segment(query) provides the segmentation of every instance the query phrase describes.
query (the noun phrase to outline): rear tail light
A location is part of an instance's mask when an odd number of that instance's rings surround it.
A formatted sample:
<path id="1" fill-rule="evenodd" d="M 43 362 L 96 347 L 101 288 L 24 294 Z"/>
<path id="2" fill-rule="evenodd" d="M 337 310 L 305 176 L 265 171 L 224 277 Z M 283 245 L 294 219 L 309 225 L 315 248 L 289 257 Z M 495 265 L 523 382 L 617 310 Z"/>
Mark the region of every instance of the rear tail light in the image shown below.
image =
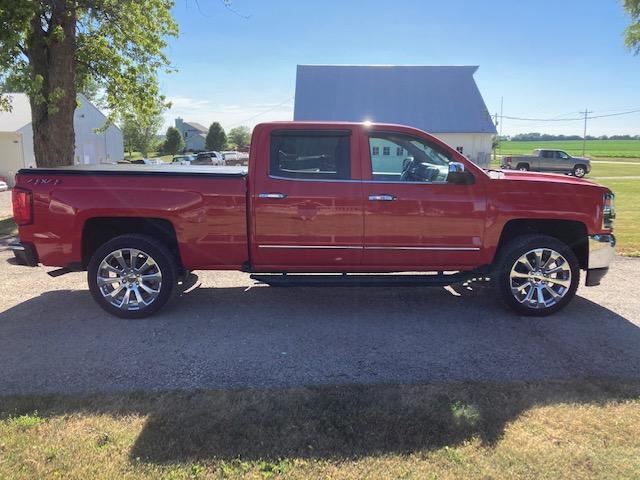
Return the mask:
<path id="1" fill-rule="evenodd" d="M 612 229 L 616 215 L 615 210 L 615 197 L 613 193 L 604 193 L 603 214 L 603 221 L 602 225 L 603 229 Z"/>
<path id="2" fill-rule="evenodd" d="M 17 188 L 12 189 L 12 199 L 14 219 L 17 225 L 27 225 L 33 222 L 33 199 L 32 192 Z"/>

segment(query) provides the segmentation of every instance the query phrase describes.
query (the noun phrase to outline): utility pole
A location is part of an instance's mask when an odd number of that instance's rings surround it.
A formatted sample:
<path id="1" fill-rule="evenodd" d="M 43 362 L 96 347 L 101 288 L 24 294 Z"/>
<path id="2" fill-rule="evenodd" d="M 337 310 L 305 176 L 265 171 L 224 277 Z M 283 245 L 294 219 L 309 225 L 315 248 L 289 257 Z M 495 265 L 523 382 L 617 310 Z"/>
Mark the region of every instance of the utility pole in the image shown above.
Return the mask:
<path id="1" fill-rule="evenodd" d="M 501 155 L 501 144 L 502 134 L 503 114 L 503 96 L 501 96 L 500 112 L 499 133 L 499 142 L 498 144 L 499 152 Z"/>
<path id="2" fill-rule="evenodd" d="M 495 113 L 494 116 L 494 125 L 498 125 L 498 113 Z M 493 148 L 493 161 L 495 162 L 497 157 L 496 156 L 496 148 Z M 498 146 L 499 144 L 499 138 L 498 140 Z"/>
<path id="3" fill-rule="evenodd" d="M 586 148 L 586 140 L 587 124 L 588 114 L 593 113 L 592 111 L 588 111 L 587 107 L 586 109 L 585 107 L 585 111 L 580 113 L 584 113 L 584 119 L 583 140 L 583 145 L 582 154 L 583 158 L 585 156 Z"/>

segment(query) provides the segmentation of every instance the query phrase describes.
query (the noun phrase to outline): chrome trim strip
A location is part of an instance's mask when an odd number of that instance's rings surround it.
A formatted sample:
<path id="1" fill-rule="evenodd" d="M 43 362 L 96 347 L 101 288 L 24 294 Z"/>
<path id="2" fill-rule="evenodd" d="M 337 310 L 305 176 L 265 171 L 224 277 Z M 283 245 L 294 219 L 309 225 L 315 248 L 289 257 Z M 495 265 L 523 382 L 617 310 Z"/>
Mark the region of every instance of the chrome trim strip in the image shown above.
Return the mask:
<path id="1" fill-rule="evenodd" d="M 269 174 L 269 179 L 292 181 L 315 182 L 345 183 L 375 184 L 392 184 L 415 185 L 448 185 L 451 183 L 444 181 L 426 182 L 404 181 L 382 180 L 378 180 L 366 179 L 362 180 L 356 179 L 322 179 L 300 178 L 283 177 Z"/>
<path id="2" fill-rule="evenodd" d="M 25 251 L 25 247 L 22 244 L 18 243 L 12 243 L 7 246 L 9 250 L 16 251 Z"/>
<path id="3" fill-rule="evenodd" d="M 340 246 L 318 245 L 258 245 L 259 248 L 287 249 L 355 249 L 360 250 L 363 248 L 360 246 Z"/>
<path id="4" fill-rule="evenodd" d="M 258 245 L 258 248 L 289 249 L 333 249 L 374 250 L 406 250 L 439 251 L 479 251 L 480 247 L 433 247 L 393 246 L 389 247 L 379 246 L 341 246 L 319 245 Z"/>
<path id="5" fill-rule="evenodd" d="M 478 247 L 419 247 L 405 246 L 407 247 L 399 246 L 401 247 L 394 246 L 390 247 L 376 246 L 365 246 L 364 248 L 367 250 L 416 250 L 439 251 L 478 251 L 481 249 Z"/>

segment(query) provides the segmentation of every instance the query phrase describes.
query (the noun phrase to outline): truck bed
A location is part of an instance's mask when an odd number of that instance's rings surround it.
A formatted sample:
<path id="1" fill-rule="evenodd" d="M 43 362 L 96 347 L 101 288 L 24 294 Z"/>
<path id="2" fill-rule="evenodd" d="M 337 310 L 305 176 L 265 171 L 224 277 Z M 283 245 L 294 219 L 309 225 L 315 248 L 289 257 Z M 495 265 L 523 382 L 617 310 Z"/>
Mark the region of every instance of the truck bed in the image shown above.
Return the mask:
<path id="1" fill-rule="evenodd" d="M 154 227 L 165 224 L 175 238 L 181 261 L 186 269 L 207 268 L 238 268 L 249 258 L 247 242 L 247 167 L 230 167 L 167 165 L 106 165 L 76 166 L 45 169 L 22 169 L 17 176 L 17 187 L 33 191 L 33 223 L 20 227 L 21 239 L 37 248 L 40 262 L 45 265 L 56 266 L 86 265 L 87 237 L 84 233 L 88 227 L 98 234 L 106 233 L 130 221 L 138 225 L 147 223 Z"/>

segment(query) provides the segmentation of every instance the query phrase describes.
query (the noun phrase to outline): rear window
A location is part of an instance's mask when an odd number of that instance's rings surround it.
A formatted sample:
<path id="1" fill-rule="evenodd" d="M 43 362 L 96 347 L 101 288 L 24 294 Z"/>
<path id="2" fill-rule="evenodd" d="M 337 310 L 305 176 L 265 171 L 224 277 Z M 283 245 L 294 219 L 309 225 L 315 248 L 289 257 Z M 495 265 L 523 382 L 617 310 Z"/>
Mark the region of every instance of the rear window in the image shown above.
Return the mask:
<path id="1" fill-rule="evenodd" d="M 346 130 L 334 131 L 283 130 L 273 132 L 271 138 L 270 167 L 270 175 L 289 178 L 312 179 L 326 179 L 345 180 L 351 178 L 350 139 L 350 131 Z"/>

